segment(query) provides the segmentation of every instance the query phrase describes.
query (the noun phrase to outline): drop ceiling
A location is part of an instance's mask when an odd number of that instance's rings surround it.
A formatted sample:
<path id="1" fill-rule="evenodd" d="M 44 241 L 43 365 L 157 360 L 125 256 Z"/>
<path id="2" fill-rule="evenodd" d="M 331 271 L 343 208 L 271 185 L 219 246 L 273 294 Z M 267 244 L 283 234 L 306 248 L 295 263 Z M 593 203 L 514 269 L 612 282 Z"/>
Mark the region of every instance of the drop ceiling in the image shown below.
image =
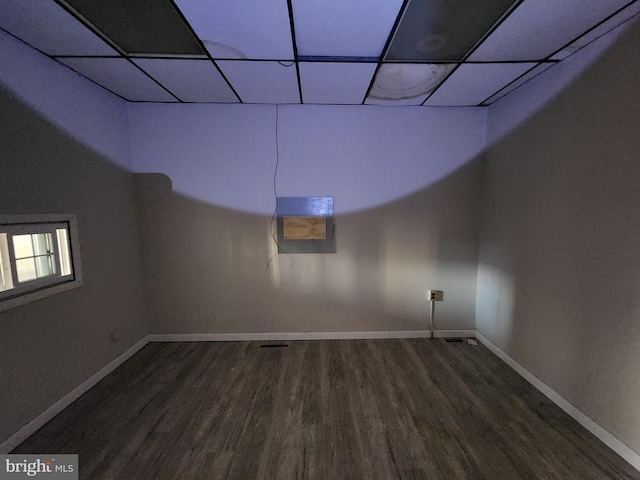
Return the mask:
<path id="1" fill-rule="evenodd" d="M 184 102 L 211 103 L 469 106 L 487 106 L 640 12 L 640 0 L 227 0 L 0 0 L 0 28 L 115 94 L 131 102 Z"/>

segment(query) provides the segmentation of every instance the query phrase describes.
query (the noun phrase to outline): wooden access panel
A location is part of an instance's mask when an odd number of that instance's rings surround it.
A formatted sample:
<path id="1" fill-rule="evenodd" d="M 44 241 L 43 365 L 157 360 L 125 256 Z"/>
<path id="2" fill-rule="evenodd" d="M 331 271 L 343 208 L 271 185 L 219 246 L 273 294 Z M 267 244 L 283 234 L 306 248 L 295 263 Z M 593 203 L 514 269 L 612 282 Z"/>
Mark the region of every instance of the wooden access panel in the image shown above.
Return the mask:
<path id="1" fill-rule="evenodd" d="M 283 238 L 289 240 L 321 240 L 326 239 L 326 216 L 283 216 Z"/>

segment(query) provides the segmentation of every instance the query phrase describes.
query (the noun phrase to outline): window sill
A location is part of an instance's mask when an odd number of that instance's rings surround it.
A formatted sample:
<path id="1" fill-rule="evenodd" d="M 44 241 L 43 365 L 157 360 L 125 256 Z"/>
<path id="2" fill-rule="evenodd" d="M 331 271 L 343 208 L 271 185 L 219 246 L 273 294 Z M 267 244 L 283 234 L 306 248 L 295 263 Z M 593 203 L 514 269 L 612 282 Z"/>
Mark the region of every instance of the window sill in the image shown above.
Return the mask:
<path id="1" fill-rule="evenodd" d="M 30 292 L 14 297 L 5 299 L 0 302 L 0 312 L 2 312 L 17 307 L 61 293 L 81 287 L 84 283 L 80 280 L 76 279 L 67 282 L 51 286 L 48 286 L 40 290 Z"/>

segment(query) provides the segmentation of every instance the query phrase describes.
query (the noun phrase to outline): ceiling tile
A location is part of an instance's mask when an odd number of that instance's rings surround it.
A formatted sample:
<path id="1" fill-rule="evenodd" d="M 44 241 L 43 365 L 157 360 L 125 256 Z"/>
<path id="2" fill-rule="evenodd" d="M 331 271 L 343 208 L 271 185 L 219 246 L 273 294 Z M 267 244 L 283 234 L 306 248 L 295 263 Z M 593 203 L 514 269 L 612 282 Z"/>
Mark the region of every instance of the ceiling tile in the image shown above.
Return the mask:
<path id="1" fill-rule="evenodd" d="M 2 0 L 2 12 L 0 16 L 0 27 L 4 29 L 34 47 L 49 55 L 105 55 L 114 56 L 119 54 L 90 30 L 79 22 L 70 14 L 51 0 Z"/>
<path id="2" fill-rule="evenodd" d="M 298 54 L 302 56 L 359 57 L 377 57 L 381 55 L 403 2 L 399 0 L 330 0 L 316 1 L 292 0 L 293 13 Z"/>
<path id="3" fill-rule="evenodd" d="M 174 97 L 156 83 L 129 61 L 122 58 L 59 58 L 58 60 L 100 85 L 128 100 L 133 101 L 168 102 L 177 101 Z"/>
<path id="4" fill-rule="evenodd" d="M 640 13 L 640 2 L 635 2 L 635 3 L 626 8 L 584 35 L 552 56 L 551 59 L 556 60 L 562 60 L 601 36 Z"/>
<path id="5" fill-rule="evenodd" d="M 497 92 L 483 103 L 483 105 L 490 105 L 513 91 L 555 65 L 556 63 L 549 62 L 545 63 L 540 63 L 520 77 Z"/>
<path id="6" fill-rule="evenodd" d="M 217 63 L 244 103 L 265 103 L 269 104 L 280 103 L 300 103 L 296 68 L 294 62 L 258 61 L 251 61 L 219 60 Z"/>
<path id="7" fill-rule="evenodd" d="M 176 4 L 201 40 L 213 58 L 286 59 L 293 59 L 293 51 L 287 0 L 245 0 L 241 1 L 233 0 L 175 0 Z"/>
<path id="8" fill-rule="evenodd" d="M 212 62 L 208 60 L 162 59 L 147 59 L 133 59 L 132 61 L 143 69 L 183 102 L 209 102 L 232 103 L 240 101 Z"/>
<path id="9" fill-rule="evenodd" d="M 535 66 L 535 63 L 503 63 L 499 64 L 462 64 L 425 103 L 425 105 L 436 106 L 465 106 L 478 105 L 499 90 Z"/>
<path id="10" fill-rule="evenodd" d="M 457 64 L 421 64 L 399 63 L 387 63 L 381 65 L 377 73 L 373 86 L 365 103 L 372 104 L 415 105 L 420 105 L 427 97 L 451 72 Z"/>
<path id="11" fill-rule="evenodd" d="M 431 0 L 411 0 L 405 10 L 384 60 L 409 61 L 460 61 L 482 37 L 514 4 L 516 0 L 459 0 L 453 1 Z"/>
<path id="12" fill-rule="evenodd" d="M 377 65 L 373 63 L 312 62 L 300 62 L 299 66 L 302 91 L 303 102 L 311 104 L 360 104 L 364 99 Z"/>
<path id="13" fill-rule="evenodd" d="M 532 61 L 545 59 L 583 33 L 599 21 L 627 4 L 629 0 L 525 0 L 468 59 L 472 61 Z"/>

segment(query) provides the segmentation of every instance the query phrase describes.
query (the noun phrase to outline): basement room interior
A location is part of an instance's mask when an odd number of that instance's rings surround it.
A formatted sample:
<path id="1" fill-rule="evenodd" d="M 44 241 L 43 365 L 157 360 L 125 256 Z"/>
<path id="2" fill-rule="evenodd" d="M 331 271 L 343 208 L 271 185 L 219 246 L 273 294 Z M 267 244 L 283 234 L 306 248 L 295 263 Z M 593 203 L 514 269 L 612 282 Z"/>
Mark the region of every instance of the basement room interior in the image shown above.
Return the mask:
<path id="1" fill-rule="evenodd" d="M 459 0 L 322 1 L 143 0 L 0 0 L 0 477 L 90 479 L 381 479 L 640 479 L 640 92 L 640 0 Z"/>

